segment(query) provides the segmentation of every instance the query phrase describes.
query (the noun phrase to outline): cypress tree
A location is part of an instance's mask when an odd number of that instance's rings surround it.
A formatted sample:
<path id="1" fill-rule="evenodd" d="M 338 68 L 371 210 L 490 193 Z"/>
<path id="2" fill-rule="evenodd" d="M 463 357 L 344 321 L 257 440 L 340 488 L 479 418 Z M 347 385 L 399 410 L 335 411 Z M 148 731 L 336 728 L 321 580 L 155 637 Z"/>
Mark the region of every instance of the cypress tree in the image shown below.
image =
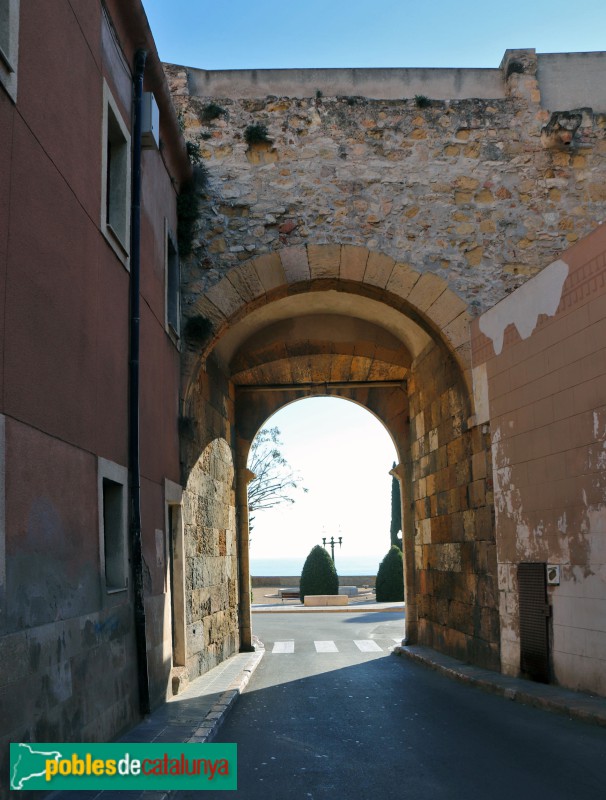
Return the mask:
<path id="1" fill-rule="evenodd" d="M 395 475 L 392 475 L 391 500 L 391 514 L 390 537 L 391 545 L 401 549 L 402 545 L 400 540 L 397 535 L 402 529 L 401 502 L 400 485 L 399 481 Z M 397 466 L 394 461 L 392 470 Z"/>

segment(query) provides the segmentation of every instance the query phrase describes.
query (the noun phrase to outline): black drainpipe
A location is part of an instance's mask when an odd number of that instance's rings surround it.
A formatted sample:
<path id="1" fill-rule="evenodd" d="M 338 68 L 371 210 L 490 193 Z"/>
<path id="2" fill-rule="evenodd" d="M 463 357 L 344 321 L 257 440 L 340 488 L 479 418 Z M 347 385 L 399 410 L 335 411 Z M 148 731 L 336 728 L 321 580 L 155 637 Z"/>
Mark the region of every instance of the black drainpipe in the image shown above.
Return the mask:
<path id="1" fill-rule="evenodd" d="M 142 715 L 150 714 L 150 695 L 147 665 L 146 622 L 144 599 L 143 564 L 141 524 L 140 466 L 139 449 L 139 396 L 140 291 L 141 185 L 141 113 L 143 82 L 147 51 L 139 49 L 135 56 L 133 161 L 132 170 L 131 240 L 130 278 L 130 322 L 129 397 L 129 461 L 130 483 L 130 525 L 134 588 L 134 605 L 140 711 Z"/>

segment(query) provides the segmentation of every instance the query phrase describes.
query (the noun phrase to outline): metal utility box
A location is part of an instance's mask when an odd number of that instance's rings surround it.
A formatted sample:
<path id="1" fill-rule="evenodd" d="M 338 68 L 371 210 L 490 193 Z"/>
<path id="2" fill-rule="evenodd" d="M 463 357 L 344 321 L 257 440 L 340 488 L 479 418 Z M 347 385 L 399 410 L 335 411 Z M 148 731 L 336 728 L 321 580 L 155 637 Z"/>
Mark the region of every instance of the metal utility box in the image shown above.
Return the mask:
<path id="1" fill-rule="evenodd" d="M 152 92 L 144 92 L 142 98 L 142 147 L 146 149 L 159 149 L 160 137 L 159 127 L 160 123 L 160 116 L 159 109 Z"/>

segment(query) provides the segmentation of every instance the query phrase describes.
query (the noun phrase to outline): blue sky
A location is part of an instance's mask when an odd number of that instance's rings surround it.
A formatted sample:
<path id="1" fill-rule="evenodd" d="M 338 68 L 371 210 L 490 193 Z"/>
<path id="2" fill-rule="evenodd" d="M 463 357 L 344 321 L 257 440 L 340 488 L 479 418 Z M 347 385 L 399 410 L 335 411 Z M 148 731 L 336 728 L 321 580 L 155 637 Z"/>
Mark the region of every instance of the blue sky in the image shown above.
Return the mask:
<path id="1" fill-rule="evenodd" d="M 394 0 L 306 0 L 297 4 L 274 0 L 217 2 L 205 0 L 143 0 L 161 58 L 165 61 L 208 69 L 328 67 L 498 67 L 506 48 L 534 47 L 538 52 L 562 52 L 602 50 L 606 47 L 606 0 L 587 0 L 579 5 L 561 0 L 509 0 L 505 2 L 489 2 L 485 0 L 465 0 L 461 2 Z"/>

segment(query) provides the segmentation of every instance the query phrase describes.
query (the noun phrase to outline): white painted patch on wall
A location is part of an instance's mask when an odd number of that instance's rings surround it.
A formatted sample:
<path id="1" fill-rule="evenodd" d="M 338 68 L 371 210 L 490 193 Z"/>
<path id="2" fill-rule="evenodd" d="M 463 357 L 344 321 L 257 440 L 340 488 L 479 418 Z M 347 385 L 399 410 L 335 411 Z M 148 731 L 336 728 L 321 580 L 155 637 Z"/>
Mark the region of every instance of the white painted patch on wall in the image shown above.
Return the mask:
<path id="1" fill-rule="evenodd" d="M 593 413 L 593 435 L 596 440 L 599 438 L 599 432 L 600 424 L 598 412 L 594 410 Z"/>
<path id="2" fill-rule="evenodd" d="M 546 267 L 538 274 L 481 316 L 479 320 L 480 330 L 492 341 L 496 356 L 502 352 L 505 330 L 511 323 L 515 326 L 520 336 L 524 340 L 530 337 L 536 327 L 540 315 L 553 316 L 556 312 L 560 302 L 565 281 L 569 273 L 569 266 L 561 258 Z"/>

